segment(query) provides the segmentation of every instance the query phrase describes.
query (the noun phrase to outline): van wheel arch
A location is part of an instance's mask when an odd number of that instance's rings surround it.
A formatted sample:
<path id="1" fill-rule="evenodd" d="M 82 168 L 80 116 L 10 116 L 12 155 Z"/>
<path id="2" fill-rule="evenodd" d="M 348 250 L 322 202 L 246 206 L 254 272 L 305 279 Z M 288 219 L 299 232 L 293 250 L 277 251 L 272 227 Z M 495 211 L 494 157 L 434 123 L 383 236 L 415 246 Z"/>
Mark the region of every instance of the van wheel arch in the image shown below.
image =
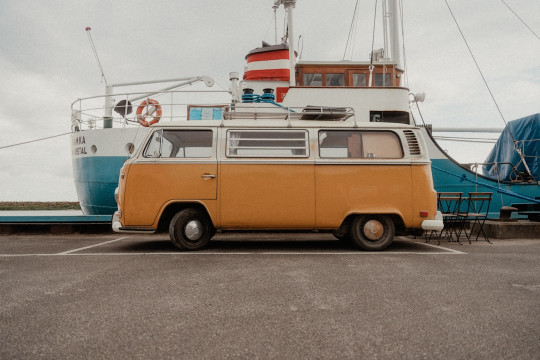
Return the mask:
<path id="1" fill-rule="evenodd" d="M 212 225 L 212 228 L 214 228 L 211 216 L 207 210 L 202 204 L 198 203 L 191 203 L 175 202 L 177 203 L 172 203 L 166 206 L 162 212 L 159 220 L 158 225 L 157 232 L 168 232 L 170 223 L 174 216 L 180 211 L 189 208 L 193 208 L 198 210 L 206 215 Z"/>

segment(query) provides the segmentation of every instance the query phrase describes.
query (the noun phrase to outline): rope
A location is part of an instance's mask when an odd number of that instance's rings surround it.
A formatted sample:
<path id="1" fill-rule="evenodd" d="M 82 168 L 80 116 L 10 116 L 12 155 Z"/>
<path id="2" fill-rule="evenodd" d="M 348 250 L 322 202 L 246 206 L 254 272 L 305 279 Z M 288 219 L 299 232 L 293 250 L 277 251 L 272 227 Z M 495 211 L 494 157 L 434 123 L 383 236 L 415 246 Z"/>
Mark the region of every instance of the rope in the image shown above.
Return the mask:
<path id="1" fill-rule="evenodd" d="M 510 7 L 504 0 L 501 0 L 502 3 L 518 18 L 531 32 L 536 38 L 540 40 L 540 37 L 531 29 L 517 13 L 511 8 Z"/>
<path id="2" fill-rule="evenodd" d="M 462 181 L 466 181 L 486 188 L 490 189 L 499 193 L 511 196 L 532 202 L 540 204 L 540 200 L 524 195 L 518 193 L 513 191 L 501 188 L 498 188 L 494 186 L 480 182 L 480 181 L 470 179 L 464 174 L 460 176 L 445 170 L 432 165 L 432 169 L 443 172 L 450 175 L 458 178 Z"/>
<path id="3" fill-rule="evenodd" d="M 271 94 L 265 94 L 261 95 L 255 94 L 243 94 L 242 97 L 242 102 L 245 103 L 269 103 L 287 110 L 293 113 L 297 112 L 295 111 L 294 110 L 284 106 L 274 101 L 275 97 L 275 95 Z"/>
<path id="4" fill-rule="evenodd" d="M 42 138 L 28 141 L 14 144 L 9 145 L 0 147 L 0 150 L 3 149 L 18 146 L 31 143 L 49 139 L 66 135 L 71 134 L 71 132 L 66 132 L 68 133 L 64 133 L 47 137 Z"/>

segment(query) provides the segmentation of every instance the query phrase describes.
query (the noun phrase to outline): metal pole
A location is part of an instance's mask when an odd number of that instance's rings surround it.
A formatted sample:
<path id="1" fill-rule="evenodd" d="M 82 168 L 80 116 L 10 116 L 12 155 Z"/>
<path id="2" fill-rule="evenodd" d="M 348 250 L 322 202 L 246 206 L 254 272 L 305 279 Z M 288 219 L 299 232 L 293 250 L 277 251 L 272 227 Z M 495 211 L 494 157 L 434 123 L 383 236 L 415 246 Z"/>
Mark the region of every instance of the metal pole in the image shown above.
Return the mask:
<path id="1" fill-rule="evenodd" d="M 294 10 L 296 0 L 285 0 L 284 3 L 285 9 L 287 13 L 288 32 L 289 46 L 290 73 L 290 86 L 296 86 L 295 71 L 295 57 L 294 42 L 293 19 L 293 8 Z"/>
<path id="2" fill-rule="evenodd" d="M 401 53 L 400 49 L 399 26 L 399 21 L 398 0 L 389 0 L 389 16 L 391 17 L 389 33 L 390 33 L 390 40 L 392 52 L 392 62 L 396 64 L 395 67 L 401 69 Z"/>
<path id="3" fill-rule="evenodd" d="M 113 126 L 113 117 L 112 113 L 114 105 L 113 98 L 113 86 L 111 85 L 106 85 L 105 92 L 105 111 L 103 121 L 103 127 L 106 128 L 112 128 Z"/>

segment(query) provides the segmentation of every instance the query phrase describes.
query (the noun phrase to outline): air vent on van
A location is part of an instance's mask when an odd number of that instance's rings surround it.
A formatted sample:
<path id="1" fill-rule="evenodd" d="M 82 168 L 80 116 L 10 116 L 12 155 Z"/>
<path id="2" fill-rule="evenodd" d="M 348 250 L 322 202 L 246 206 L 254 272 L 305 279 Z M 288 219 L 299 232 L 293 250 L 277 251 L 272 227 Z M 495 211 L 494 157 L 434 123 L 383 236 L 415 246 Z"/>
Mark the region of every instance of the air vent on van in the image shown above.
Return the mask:
<path id="1" fill-rule="evenodd" d="M 421 155 L 421 152 L 419 144 L 417 139 L 413 131 L 409 130 L 404 130 L 404 133 L 406 137 L 408 143 L 409 151 L 411 155 Z"/>

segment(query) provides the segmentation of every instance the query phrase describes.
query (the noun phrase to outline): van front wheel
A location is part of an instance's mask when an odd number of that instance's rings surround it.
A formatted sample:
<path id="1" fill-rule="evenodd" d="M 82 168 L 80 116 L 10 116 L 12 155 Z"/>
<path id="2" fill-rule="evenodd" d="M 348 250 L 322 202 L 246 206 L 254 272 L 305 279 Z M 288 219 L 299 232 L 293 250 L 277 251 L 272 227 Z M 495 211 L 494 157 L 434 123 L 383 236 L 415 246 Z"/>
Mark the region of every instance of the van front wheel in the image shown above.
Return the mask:
<path id="1" fill-rule="evenodd" d="M 389 246 L 392 242 L 395 234 L 395 226 L 391 218 L 385 215 L 363 215 L 355 218 L 351 226 L 351 230 L 350 234 L 353 241 L 358 247 L 364 250 L 383 250 Z"/>
<path id="2" fill-rule="evenodd" d="M 183 251 L 190 251 L 202 249 L 207 246 L 214 233 L 214 229 L 207 215 L 196 209 L 190 208 L 179 211 L 172 219 L 169 226 L 169 233 L 172 243 L 178 248 Z"/>

